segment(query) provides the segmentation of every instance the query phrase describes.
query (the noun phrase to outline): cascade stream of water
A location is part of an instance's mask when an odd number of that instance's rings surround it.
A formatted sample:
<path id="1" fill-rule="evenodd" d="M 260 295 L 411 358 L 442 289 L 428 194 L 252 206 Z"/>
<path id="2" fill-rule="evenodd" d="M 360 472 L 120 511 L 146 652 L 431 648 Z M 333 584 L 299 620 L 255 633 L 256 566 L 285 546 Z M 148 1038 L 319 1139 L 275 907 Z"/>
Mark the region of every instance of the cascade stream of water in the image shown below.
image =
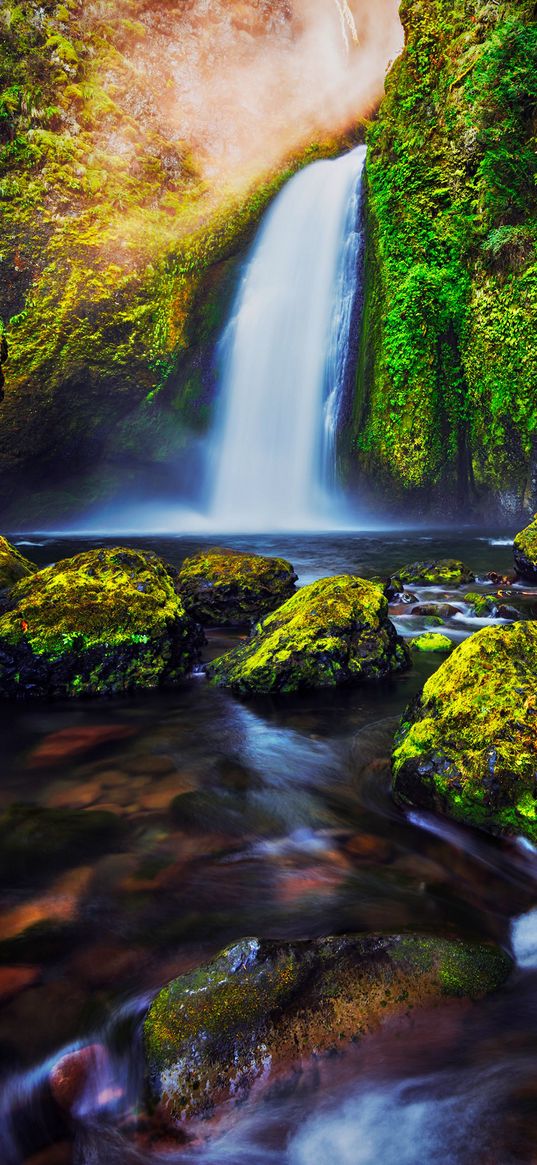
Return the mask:
<path id="1" fill-rule="evenodd" d="M 366 149 L 362 146 L 335 160 L 316 162 L 294 177 L 275 200 L 257 236 L 221 345 L 221 396 L 211 453 L 214 466 L 209 518 L 215 526 L 226 530 L 297 529 L 334 526 L 344 520 L 345 505 L 336 484 L 336 442 L 349 365 L 350 334 L 359 290 L 361 240 L 360 201 Z"/>

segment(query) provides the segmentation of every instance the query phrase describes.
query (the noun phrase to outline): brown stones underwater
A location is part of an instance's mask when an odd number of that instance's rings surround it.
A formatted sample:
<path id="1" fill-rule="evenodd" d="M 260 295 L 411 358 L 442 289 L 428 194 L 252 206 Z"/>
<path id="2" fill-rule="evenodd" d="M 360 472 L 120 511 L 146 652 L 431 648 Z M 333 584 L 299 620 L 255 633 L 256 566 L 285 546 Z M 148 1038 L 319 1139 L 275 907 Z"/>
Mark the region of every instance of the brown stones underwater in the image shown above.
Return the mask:
<path id="1" fill-rule="evenodd" d="M 176 571 L 153 553 L 118 547 L 111 549 L 90 550 L 25 577 L 10 590 L 6 602 L 8 609 L 0 618 L 0 695 L 9 697 L 30 696 L 71 696 L 115 694 L 136 688 L 155 688 L 173 684 L 186 675 L 198 659 L 203 636 L 200 628 L 186 612 L 176 588 Z"/>
<path id="2" fill-rule="evenodd" d="M 393 757 L 394 794 L 399 802 L 430 809 L 496 834 L 520 834 L 537 842 L 537 716 L 536 693 L 537 657 L 537 624 L 525 621 L 484 629 L 466 640 L 425 684 L 422 694 L 411 705 L 402 720 Z"/>
<path id="3" fill-rule="evenodd" d="M 204 625 L 246 625 L 276 609 L 294 594 L 297 577 L 291 564 L 280 558 L 270 558 L 233 550 L 217 548 L 199 553 L 183 562 L 179 573 L 178 588 L 186 610 L 196 621 Z"/>
<path id="4" fill-rule="evenodd" d="M 250 641 L 209 664 L 207 670 L 210 680 L 218 686 L 230 688 L 241 695 L 276 692 L 290 693 L 313 688 L 329 688 L 351 683 L 380 680 L 405 669 L 409 663 L 408 651 L 388 618 L 388 603 L 380 586 L 349 575 L 320 580 L 305 587 L 257 626 Z"/>
<path id="5" fill-rule="evenodd" d="M 282 943 L 245 940 L 223 952 L 214 962 L 172 982 L 156 996 L 144 1024 L 148 1087 L 161 1119 L 172 1127 L 190 1119 L 209 1116 L 221 1105 L 240 1103 L 256 1083 L 298 1068 L 307 1058 L 329 1056 L 394 1017 L 405 1017 L 416 1007 L 455 997 L 479 998 L 503 984 L 509 973 L 511 960 L 496 947 L 416 936 L 397 937 L 370 935 L 322 939 L 307 943 Z"/>

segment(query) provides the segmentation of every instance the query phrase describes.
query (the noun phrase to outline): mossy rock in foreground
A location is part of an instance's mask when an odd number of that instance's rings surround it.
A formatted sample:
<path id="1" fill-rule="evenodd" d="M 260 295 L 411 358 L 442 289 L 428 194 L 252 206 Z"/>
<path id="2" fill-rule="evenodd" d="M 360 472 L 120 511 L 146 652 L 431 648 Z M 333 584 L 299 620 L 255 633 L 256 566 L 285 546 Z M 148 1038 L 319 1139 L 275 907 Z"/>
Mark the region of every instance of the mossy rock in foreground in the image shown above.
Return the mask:
<path id="1" fill-rule="evenodd" d="M 453 648 L 453 643 L 448 637 L 438 633 L 430 632 L 425 632 L 410 641 L 410 646 L 415 650 L 422 652 L 449 653 Z"/>
<path id="2" fill-rule="evenodd" d="M 424 937 L 348 936 L 287 944 L 247 939 L 225 951 L 210 964 L 171 983 L 154 1000 L 145 1022 L 146 1071 L 150 1097 L 168 1124 L 210 1115 L 219 1104 L 240 1102 L 257 1081 L 298 1067 L 305 1056 L 329 1054 L 376 1028 L 387 1018 L 403 1016 L 420 1004 L 433 1004 L 448 997 L 480 997 L 500 986 L 510 972 L 510 960 L 497 947 Z"/>
<path id="3" fill-rule="evenodd" d="M 241 625 L 258 619 L 277 608 L 294 594 L 297 577 L 291 564 L 284 559 L 266 557 L 228 549 L 216 549 L 201 552 L 185 561 L 180 569 L 178 587 L 186 609 L 197 621 L 205 625 Z"/>
<path id="4" fill-rule="evenodd" d="M 537 843 L 537 624 L 522 622 L 483 629 L 462 643 L 426 683 L 421 696 L 408 708 L 400 728 L 393 757 L 394 793 L 398 801 L 439 812 L 497 834 L 522 834 Z"/>
<path id="5" fill-rule="evenodd" d="M 462 561 L 451 559 L 445 559 L 436 561 L 421 561 L 410 564 L 397 571 L 397 578 L 405 585 L 455 587 L 475 582 L 475 575 Z"/>
<path id="6" fill-rule="evenodd" d="M 537 516 L 533 522 L 517 535 L 514 541 L 514 558 L 517 572 L 523 579 L 537 584 Z"/>
<path id="7" fill-rule="evenodd" d="M 133 688 L 155 688 L 177 682 L 198 658 L 203 633 L 186 612 L 175 588 L 176 572 L 155 555 L 124 548 L 92 550 L 57 563 L 18 583 L 9 593 L 9 609 L 0 619 L 0 695 L 9 697 L 28 696 L 72 696 L 120 693 Z"/>
<path id="8" fill-rule="evenodd" d="M 18 581 L 36 572 L 39 568 L 27 559 L 5 538 L 0 535 L 0 591 L 13 587 Z"/>
<path id="9" fill-rule="evenodd" d="M 380 586 L 352 576 L 338 576 L 320 580 L 304 588 L 258 625 L 251 640 L 209 664 L 207 670 L 212 682 L 219 686 L 228 687 L 240 694 L 291 692 L 309 688 L 326 688 L 354 682 L 382 679 L 408 666 L 409 654 L 388 618 L 388 603 Z"/>

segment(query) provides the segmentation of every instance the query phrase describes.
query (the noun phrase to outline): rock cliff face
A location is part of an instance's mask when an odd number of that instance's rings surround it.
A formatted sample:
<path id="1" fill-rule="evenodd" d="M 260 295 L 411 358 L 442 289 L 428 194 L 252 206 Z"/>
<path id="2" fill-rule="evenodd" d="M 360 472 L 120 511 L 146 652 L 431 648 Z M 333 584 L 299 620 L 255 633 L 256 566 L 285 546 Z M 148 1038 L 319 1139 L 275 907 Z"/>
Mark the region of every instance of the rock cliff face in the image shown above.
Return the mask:
<path id="1" fill-rule="evenodd" d="M 6 3 L 0 9 L 0 195 L 2 214 L 0 317 L 0 487 L 5 507 L 18 498 L 17 520 L 39 520 L 109 493 L 116 479 L 124 489 L 148 467 L 156 487 L 170 457 L 177 464 L 207 424 L 214 381 L 212 351 L 233 287 L 235 256 L 244 248 L 269 199 L 298 166 L 317 156 L 340 151 L 343 138 L 310 121 L 282 138 L 276 125 L 271 145 L 247 135 L 259 114 L 252 95 L 251 123 L 238 127 L 239 92 L 224 90 L 234 79 L 246 83 L 259 58 L 259 43 L 280 62 L 302 32 L 287 0 L 214 3 L 209 14 L 198 2 L 170 4 L 165 0 L 103 0 L 87 3 L 28 0 L 26 4 Z M 192 468 L 185 455 L 184 474 Z"/>
<path id="2" fill-rule="evenodd" d="M 400 11 L 406 34 L 406 48 L 389 75 L 384 103 L 369 135 L 365 312 L 348 461 L 349 471 L 362 490 L 373 487 L 396 510 L 403 504 L 422 512 L 470 507 L 476 513 L 495 510 L 504 516 L 537 506 L 537 199 L 536 190 L 537 8 L 532 0 L 403 0 Z"/>

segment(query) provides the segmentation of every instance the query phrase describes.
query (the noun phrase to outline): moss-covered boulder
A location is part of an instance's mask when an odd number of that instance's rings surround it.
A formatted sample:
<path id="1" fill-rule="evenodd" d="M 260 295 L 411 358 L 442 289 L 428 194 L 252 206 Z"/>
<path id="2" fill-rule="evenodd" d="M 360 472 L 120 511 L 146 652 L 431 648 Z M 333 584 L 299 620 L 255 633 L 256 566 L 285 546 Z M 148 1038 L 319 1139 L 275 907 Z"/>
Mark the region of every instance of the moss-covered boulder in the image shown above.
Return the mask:
<path id="1" fill-rule="evenodd" d="M 430 632 L 426 632 L 414 638 L 410 642 L 410 646 L 415 650 L 422 652 L 449 653 L 453 648 L 453 643 L 448 637 L 438 633 Z"/>
<path id="2" fill-rule="evenodd" d="M 475 575 L 463 562 L 452 559 L 445 559 L 436 561 L 421 561 L 412 563 L 402 568 L 397 572 L 397 576 L 404 585 L 454 587 L 458 587 L 475 581 Z"/>
<path id="3" fill-rule="evenodd" d="M 388 618 L 388 602 L 379 586 L 352 576 L 337 576 L 320 580 L 304 588 L 258 625 L 251 640 L 209 664 L 207 670 L 212 682 L 219 686 L 228 687 L 241 694 L 291 692 L 309 688 L 326 688 L 354 682 L 382 679 L 408 665 L 408 652 Z"/>
<path id="4" fill-rule="evenodd" d="M 198 657 L 203 632 L 187 613 L 175 588 L 176 572 L 154 554 L 123 548 L 92 550 L 57 563 L 18 583 L 9 594 L 9 609 L 0 619 L 0 694 L 4 696 L 74 696 L 118 693 L 133 688 L 153 688 L 174 683 L 187 673 Z"/>
<path id="5" fill-rule="evenodd" d="M 0 592 L 12 587 L 20 580 L 36 572 L 39 568 L 27 559 L 5 538 L 0 535 Z"/>
<path id="6" fill-rule="evenodd" d="M 523 579 L 537 584 L 537 515 L 531 524 L 519 533 L 514 540 L 514 558 L 517 572 Z"/>
<path id="7" fill-rule="evenodd" d="M 242 625 L 260 618 L 278 607 L 294 594 L 297 577 L 290 563 L 280 558 L 273 558 L 226 549 L 219 548 L 202 552 L 186 560 L 180 570 L 178 587 L 186 609 L 198 622 L 207 625 Z"/>
<path id="8" fill-rule="evenodd" d="M 422 693 L 404 715 L 393 756 L 394 793 L 398 801 L 434 810 L 497 834 L 522 834 L 537 842 L 537 624 L 529 622 L 485 628 L 464 642 L 426 683 Z"/>
<path id="9" fill-rule="evenodd" d="M 510 960 L 495 947 L 424 937 L 348 936 L 294 944 L 246 940 L 223 952 L 214 962 L 169 984 L 154 1000 L 145 1023 L 145 1044 L 148 1085 L 153 1102 L 169 1125 L 210 1114 L 220 1103 L 240 1103 L 255 1082 L 294 1067 L 307 1055 L 328 1055 L 394 1016 L 403 1016 L 416 1006 L 459 996 L 479 997 L 499 986 L 509 974 Z"/>

